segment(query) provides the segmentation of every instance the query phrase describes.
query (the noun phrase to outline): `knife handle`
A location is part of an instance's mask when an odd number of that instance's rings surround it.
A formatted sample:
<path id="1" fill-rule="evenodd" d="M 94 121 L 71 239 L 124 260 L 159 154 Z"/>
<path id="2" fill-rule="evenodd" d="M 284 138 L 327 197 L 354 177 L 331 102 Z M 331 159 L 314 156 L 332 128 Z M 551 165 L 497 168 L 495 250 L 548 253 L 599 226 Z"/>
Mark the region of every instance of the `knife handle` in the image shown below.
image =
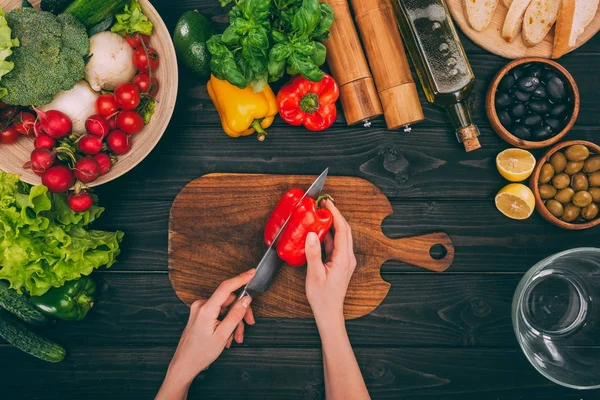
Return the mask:
<path id="1" fill-rule="evenodd" d="M 446 270 L 453 263 L 454 257 L 454 247 L 451 239 L 446 233 L 440 232 L 412 237 L 393 239 L 385 237 L 384 241 L 384 245 L 387 249 L 385 253 L 390 255 L 388 259 L 402 262 L 413 265 L 436 272 L 441 272 Z"/>

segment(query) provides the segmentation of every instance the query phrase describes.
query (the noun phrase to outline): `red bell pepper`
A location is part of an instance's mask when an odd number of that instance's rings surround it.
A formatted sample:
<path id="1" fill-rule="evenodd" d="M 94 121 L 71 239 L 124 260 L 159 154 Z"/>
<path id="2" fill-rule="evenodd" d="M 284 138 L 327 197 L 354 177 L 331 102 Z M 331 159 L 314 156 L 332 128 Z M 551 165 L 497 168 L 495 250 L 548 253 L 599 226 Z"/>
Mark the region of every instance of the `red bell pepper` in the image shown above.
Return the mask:
<path id="1" fill-rule="evenodd" d="M 264 232 L 264 239 L 267 246 L 270 246 L 279 231 L 292 212 L 294 208 L 298 203 L 304 194 L 304 190 L 297 188 L 293 188 L 286 192 L 281 198 L 273 211 L 266 224 Z"/>
<path id="2" fill-rule="evenodd" d="M 335 104 L 339 97 L 339 89 L 337 84 L 331 76 L 325 74 L 323 79 L 318 82 L 313 82 L 299 75 L 294 77 L 289 83 L 282 87 L 277 96 L 277 101 L 280 115 L 284 121 L 294 126 L 304 125 L 308 129 L 312 131 L 321 131 L 330 127 L 336 119 L 337 113 L 337 109 Z"/>
<path id="3" fill-rule="evenodd" d="M 305 244 L 308 233 L 315 232 L 318 236 L 321 242 L 333 224 L 333 216 L 329 210 L 317 207 L 320 200 L 329 196 L 323 196 L 315 200 L 306 196 L 296 205 L 291 214 L 288 222 L 277 243 L 277 252 L 279 257 L 290 266 L 299 267 L 306 264 L 307 260 L 305 252 Z"/>

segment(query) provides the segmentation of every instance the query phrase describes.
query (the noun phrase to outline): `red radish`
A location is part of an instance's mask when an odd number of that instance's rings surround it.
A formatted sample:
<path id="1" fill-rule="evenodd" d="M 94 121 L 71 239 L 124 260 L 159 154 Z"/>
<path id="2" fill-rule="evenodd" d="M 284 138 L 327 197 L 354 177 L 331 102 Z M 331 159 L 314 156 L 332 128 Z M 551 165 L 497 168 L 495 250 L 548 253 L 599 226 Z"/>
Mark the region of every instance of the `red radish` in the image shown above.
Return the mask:
<path id="1" fill-rule="evenodd" d="M 111 131 L 117 129 L 116 116 L 112 116 L 108 121 L 109 126 Z"/>
<path id="2" fill-rule="evenodd" d="M 57 165 L 51 167 L 44 173 L 42 177 L 42 181 L 43 185 L 47 186 L 50 191 L 56 193 L 61 193 L 65 192 L 75 183 L 75 179 L 71 170 L 71 169 L 64 165 Z"/>
<path id="3" fill-rule="evenodd" d="M 109 172 L 112 167 L 112 161 L 109 155 L 105 153 L 100 153 L 93 156 L 93 157 L 98 163 L 100 167 L 100 176 L 104 175 Z"/>
<path id="4" fill-rule="evenodd" d="M 78 146 L 79 150 L 85 154 L 90 155 L 94 155 L 98 153 L 102 150 L 103 143 L 101 137 L 92 135 L 84 135 L 78 142 Z"/>
<path id="5" fill-rule="evenodd" d="M 141 74 L 136 75 L 132 81 L 133 84 L 136 85 L 141 93 L 148 93 L 150 96 L 155 97 L 159 89 L 159 85 L 158 80 L 154 77 L 150 78 L 149 74 L 143 73 L 139 73 Z"/>
<path id="6" fill-rule="evenodd" d="M 129 140 L 129 136 L 123 132 L 119 130 L 114 130 L 116 131 L 111 132 L 107 138 L 107 144 L 109 148 L 114 154 L 119 155 L 123 155 L 128 153 L 131 147 Z"/>
<path id="7" fill-rule="evenodd" d="M 60 139 L 70 134 L 72 129 L 72 122 L 68 116 L 61 112 L 56 110 L 50 110 L 45 112 L 35 109 L 41 122 L 41 127 L 46 134 L 55 139 Z"/>
<path id="8" fill-rule="evenodd" d="M 131 47 L 135 49 L 141 46 L 141 42 L 143 41 L 146 46 L 149 42 L 150 38 L 150 36 L 138 33 L 126 33 L 125 38 L 128 43 Z"/>
<path id="9" fill-rule="evenodd" d="M 96 101 L 96 109 L 99 115 L 104 117 L 108 117 L 117 112 L 118 108 L 116 101 L 113 95 L 108 94 L 100 95 Z"/>
<path id="10" fill-rule="evenodd" d="M 1 101 L 0 102 L 0 110 L 6 109 L 6 108 L 10 107 L 9 105 Z"/>
<path id="11" fill-rule="evenodd" d="M 6 131 L 0 132 L 0 143 L 7 144 L 13 144 L 17 142 L 19 138 L 20 135 L 18 131 L 12 125 L 9 127 L 5 130 Z"/>
<path id="12" fill-rule="evenodd" d="M 121 84 L 115 89 L 114 93 L 114 97 L 116 101 L 117 106 L 121 109 L 126 111 L 133 110 L 137 108 L 140 102 L 140 98 L 139 91 L 136 85 L 132 83 L 127 82 Z"/>
<path id="13" fill-rule="evenodd" d="M 30 159 L 31 161 L 31 167 L 34 173 L 41 177 L 55 162 L 56 160 L 56 154 L 50 150 L 43 148 L 37 148 L 32 151 Z"/>
<path id="14" fill-rule="evenodd" d="M 9 108 L 5 108 L 0 111 L 0 119 L 5 120 L 7 120 L 13 117 L 17 112 L 17 107 L 7 107 Z"/>
<path id="15" fill-rule="evenodd" d="M 78 212 L 84 212 L 88 210 L 93 205 L 93 201 L 92 197 L 88 192 L 84 190 L 78 194 L 74 193 L 70 193 L 67 198 L 68 205 L 73 211 Z"/>
<path id="16" fill-rule="evenodd" d="M 117 115 L 117 124 L 118 128 L 126 133 L 131 135 L 139 133 L 144 127 L 144 122 L 142 117 L 137 113 L 133 111 L 123 111 Z"/>
<path id="17" fill-rule="evenodd" d="M 44 134 L 40 134 L 35 138 L 34 145 L 35 148 L 42 148 L 51 150 L 55 147 L 56 143 L 54 139 L 49 136 Z"/>
<path id="18" fill-rule="evenodd" d="M 144 73 L 148 73 L 151 69 L 153 71 L 157 69 L 159 65 L 159 58 L 158 54 L 155 49 L 150 47 L 144 48 L 145 47 L 140 47 L 135 50 L 133 54 L 132 61 L 137 70 Z"/>
<path id="19" fill-rule="evenodd" d="M 39 120 L 37 120 L 34 125 L 33 131 L 34 129 L 34 134 L 37 136 L 44 134 L 45 134 L 41 126 L 41 121 Z"/>
<path id="20" fill-rule="evenodd" d="M 34 126 L 36 122 L 36 118 L 35 115 L 29 112 L 23 111 L 16 118 L 14 127 L 20 134 L 25 135 L 29 135 L 34 133 Z"/>
<path id="21" fill-rule="evenodd" d="M 75 177 L 80 181 L 84 183 L 89 183 L 95 181 L 99 177 L 100 173 L 100 167 L 98 163 L 94 158 L 90 157 L 83 157 L 77 161 L 73 169 Z"/>
<path id="22" fill-rule="evenodd" d="M 103 116 L 99 115 L 93 115 L 87 119 L 85 123 L 86 131 L 90 134 L 98 136 L 102 138 L 109 134 L 110 129 L 107 120 Z"/>

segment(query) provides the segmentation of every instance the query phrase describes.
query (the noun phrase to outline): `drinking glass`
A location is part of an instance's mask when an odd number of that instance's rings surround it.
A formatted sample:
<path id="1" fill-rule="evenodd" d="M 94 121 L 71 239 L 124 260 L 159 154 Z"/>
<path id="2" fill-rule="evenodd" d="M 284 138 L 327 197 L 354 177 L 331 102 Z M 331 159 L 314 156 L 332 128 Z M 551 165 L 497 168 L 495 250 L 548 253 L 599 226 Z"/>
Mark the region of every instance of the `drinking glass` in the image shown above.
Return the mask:
<path id="1" fill-rule="evenodd" d="M 557 384 L 576 389 L 593 389 L 600 388 L 600 248 L 578 248 L 559 253 L 542 260 L 530 269 L 520 281 L 513 298 L 512 315 L 513 326 L 518 342 L 529 361 L 544 376 Z"/>

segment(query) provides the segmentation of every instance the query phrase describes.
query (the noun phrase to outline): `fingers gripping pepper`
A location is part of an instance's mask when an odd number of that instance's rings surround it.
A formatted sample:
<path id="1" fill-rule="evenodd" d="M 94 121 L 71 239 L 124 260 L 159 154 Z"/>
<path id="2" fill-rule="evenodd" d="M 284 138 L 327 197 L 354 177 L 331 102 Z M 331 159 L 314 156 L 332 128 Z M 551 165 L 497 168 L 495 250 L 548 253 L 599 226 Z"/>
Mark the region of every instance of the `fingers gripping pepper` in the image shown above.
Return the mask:
<path id="1" fill-rule="evenodd" d="M 65 285 L 59 288 L 53 288 L 41 296 L 35 296 L 31 297 L 31 301 L 43 312 L 53 317 L 65 320 L 76 321 L 82 320 L 93 306 L 96 290 L 96 285 L 92 278 L 85 276 L 77 280 L 65 282 Z"/>
<path id="2" fill-rule="evenodd" d="M 223 129 L 227 135 L 233 137 L 248 136 L 258 131 L 258 139 L 262 142 L 266 137 L 268 133 L 264 130 L 273 124 L 274 117 L 278 113 L 275 95 L 268 84 L 262 92 L 255 93 L 250 86 L 243 89 L 238 88 L 225 80 L 221 80 L 212 75 L 207 85 L 208 94 L 213 102 L 219 114 Z"/>

